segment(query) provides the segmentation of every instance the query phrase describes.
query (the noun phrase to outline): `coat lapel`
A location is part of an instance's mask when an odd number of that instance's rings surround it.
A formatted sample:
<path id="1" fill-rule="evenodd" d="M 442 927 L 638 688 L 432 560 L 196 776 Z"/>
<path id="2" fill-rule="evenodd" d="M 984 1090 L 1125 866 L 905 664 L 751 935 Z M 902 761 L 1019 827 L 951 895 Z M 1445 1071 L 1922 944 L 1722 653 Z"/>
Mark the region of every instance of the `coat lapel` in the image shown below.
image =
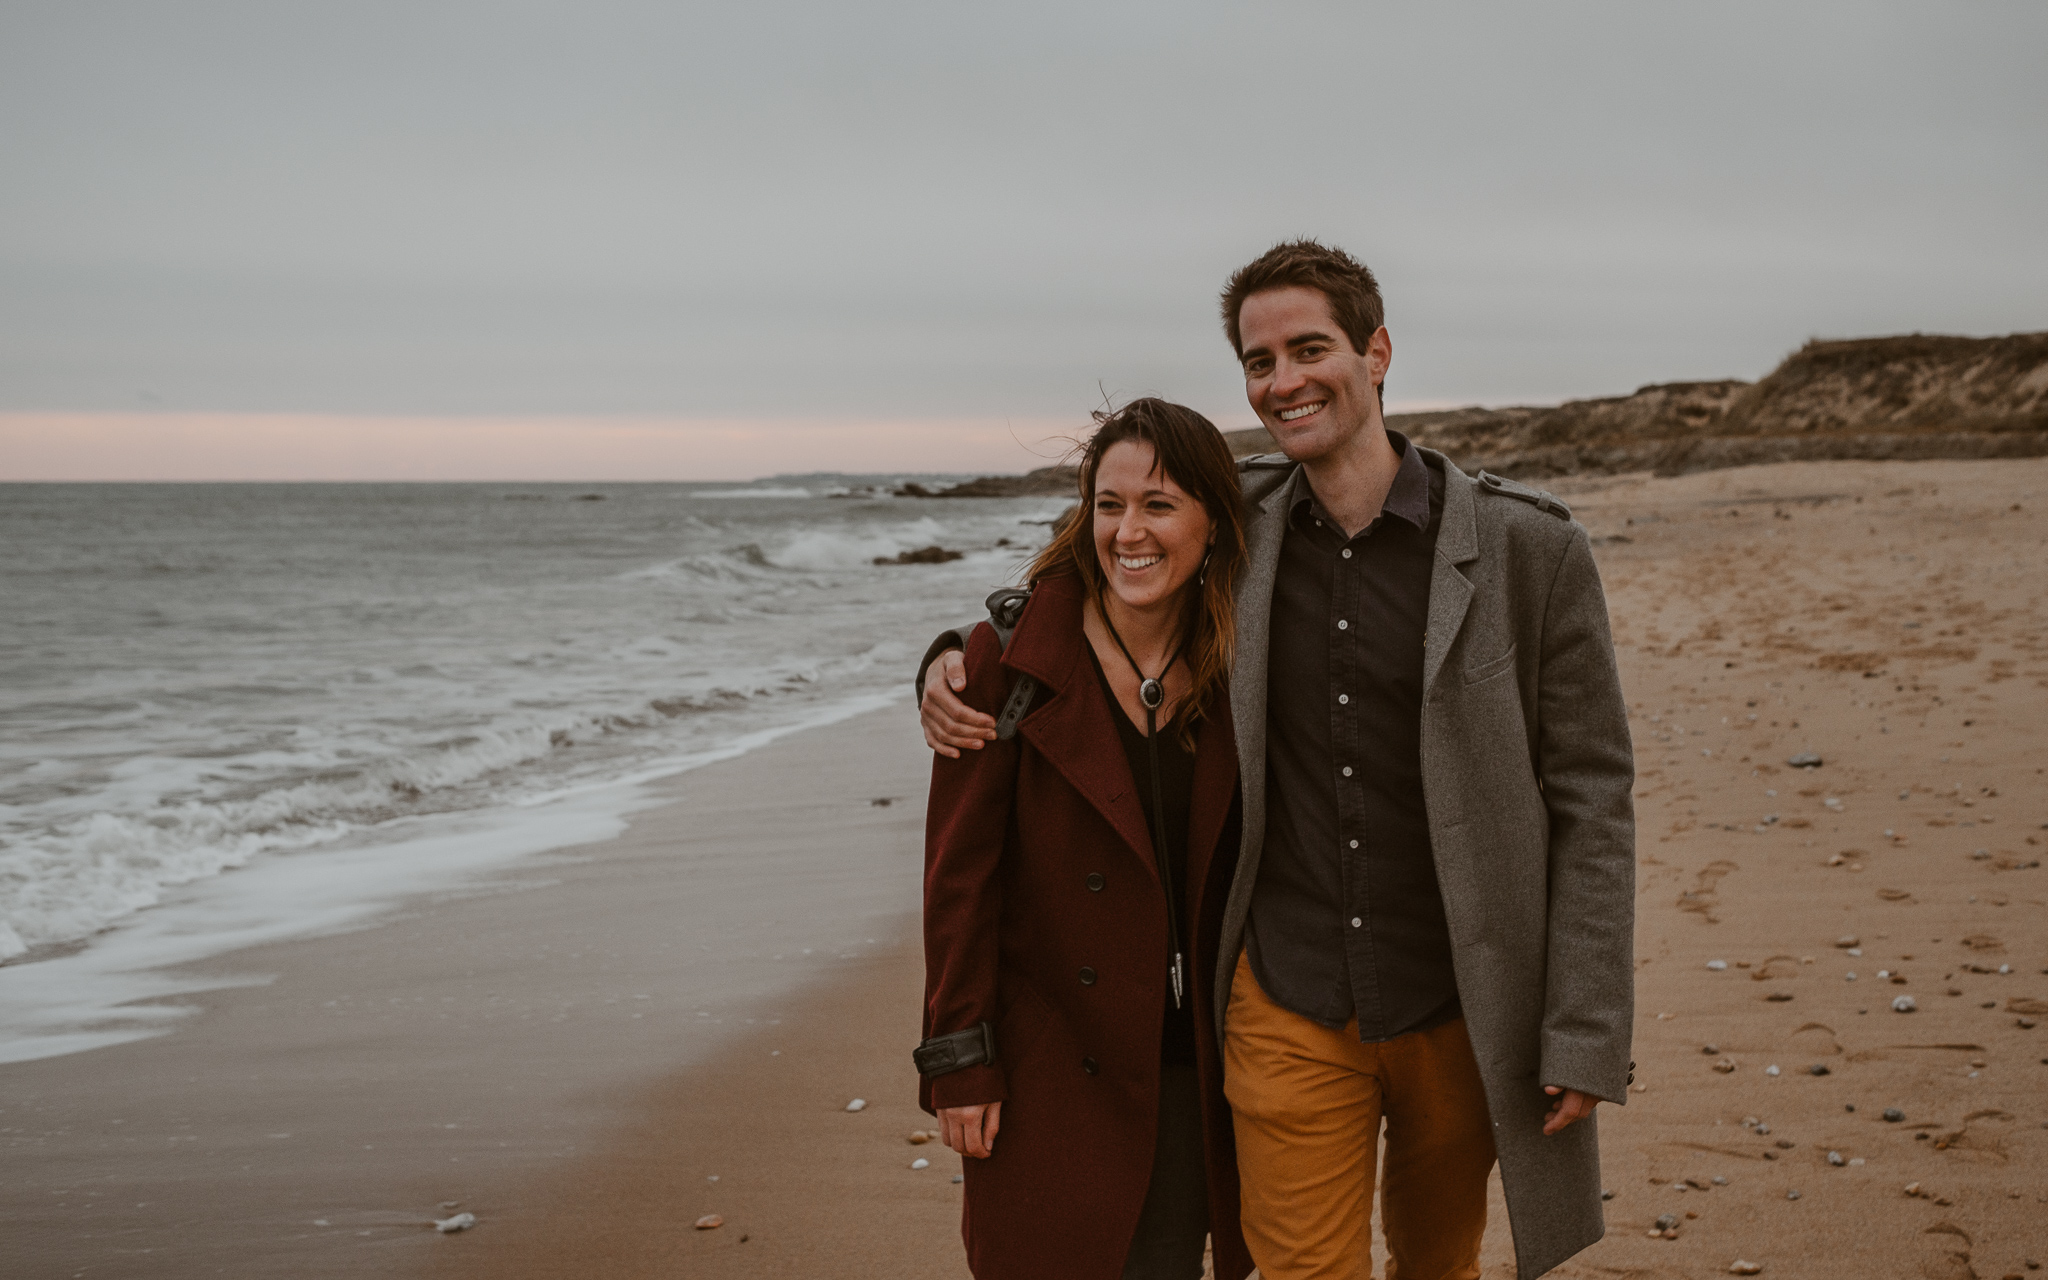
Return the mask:
<path id="1" fill-rule="evenodd" d="M 1430 587 L 1424 653 L 1423 689 L 1432 689 L 1465 617 L 1475 589 L 1457 566 L 1478 558 L 1478 547 L 1473 491 L 1465 475 L 1446 459 L 1442 459 L 1445 477 L 1444 494 Z"/>
<path id="2" fill-rule="evenodd" d="M 1081 591 L 1073 578 L 1062 576 L 1040 580 L 1003 657 L 1003 665 L 1019 674 L 1033 676 L 1046 688 L 1036 709 L 1018 724 L 1018 733 L 1110 824 L 1141 862 L 1159 877 L 1141 807 L 1111 708 L 1089 663 L 1081 623 Z"/>
<path id="3" fill-rule="evenodd" d="M 1231 716 L 1235 727 L 1239 777 L 1245 794 L 1245 851 L 1252 854 L 1263 831 L 1266 721 L 1271 602 L 1286 525 L 1286 516 L 1303 482 L 1298 467 L 1247 514 L 1247 566 L 1238 590 L 1236 649 L 1230 687 Z"/>

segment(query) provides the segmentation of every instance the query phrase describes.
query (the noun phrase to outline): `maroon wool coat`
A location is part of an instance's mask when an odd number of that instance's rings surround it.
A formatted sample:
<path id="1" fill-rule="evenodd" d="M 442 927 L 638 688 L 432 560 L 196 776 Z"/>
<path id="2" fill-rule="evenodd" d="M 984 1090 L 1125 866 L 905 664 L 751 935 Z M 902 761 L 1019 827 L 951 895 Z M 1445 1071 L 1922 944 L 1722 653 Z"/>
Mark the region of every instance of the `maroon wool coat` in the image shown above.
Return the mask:
<path id="1" fill-rule="evenodd" d="M 919 1101 L 926 1110 L 1001 1101 L 1000 1131 L 991 1158 L 966 1158 L 963 1231 L 970 1267 L 978 1280 L 1118 1280 L 1149 1184 L 1155 1140 L 1163 1011 L 1168 998 L 1166 906 L 1136 783 L 1082 634 L 1082 587 L 1070 576 L 1040 580 L 1005 653 L 987 623 L 975 629 L 966 650 L 967 704 L 995 715 L 1019 675 L 1034 676 L 1042 686 L 1014 739 L 935 761 L 927 823 L 924 927 L 927 965 L 925 1036 L 994 1023 L 998 1061 L 922 1081 Z M 1203 1105 L 1213 1259 L 1219 1280 L 1241 1280 L 1253 1267 L 1240 1231 L 1234 1142 L 1211 1008 L 1222 914 L 1238 850 L 1237 763 L 1226 698 L 1217 696 L 1198 728 L 1182 919 L 1194 923 L 1190 974 Z"/>

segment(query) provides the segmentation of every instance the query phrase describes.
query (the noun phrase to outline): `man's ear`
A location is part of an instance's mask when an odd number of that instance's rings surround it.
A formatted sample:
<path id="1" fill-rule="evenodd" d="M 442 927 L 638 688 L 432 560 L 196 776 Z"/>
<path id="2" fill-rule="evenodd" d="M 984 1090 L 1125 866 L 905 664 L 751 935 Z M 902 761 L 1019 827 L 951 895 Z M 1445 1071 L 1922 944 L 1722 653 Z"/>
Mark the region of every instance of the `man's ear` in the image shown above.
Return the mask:
<path id="1" fill-rule="evenodd" d="M 1391 366 L 1392 350 L 1391 336 L 1387 328 L 1382 324 L 1368 341 L 1366 355 L 1370 367 L 1374 374 L 1375 385 L 1383 382 Z"/>

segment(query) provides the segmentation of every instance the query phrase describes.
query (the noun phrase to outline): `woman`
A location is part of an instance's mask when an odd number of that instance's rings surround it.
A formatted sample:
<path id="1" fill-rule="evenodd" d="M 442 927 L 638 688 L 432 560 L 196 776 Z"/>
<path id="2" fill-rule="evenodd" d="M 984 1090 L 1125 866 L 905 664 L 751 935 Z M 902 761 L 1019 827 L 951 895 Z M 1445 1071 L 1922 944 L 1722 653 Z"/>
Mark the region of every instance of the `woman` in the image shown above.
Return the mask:
<path id="1" fill-rule="evenodd" d="M 1028 679 L 1030 701 L 1012 736 L 934 764 L 927 829 L 925 912 L 927 979 L 921 1101 L 965 1160 L 964 1242 L 977 1279 L 1197 1280 L 1208 1235 L 1216 1277 L 1238 1280 L 1252 1268 L 1239 1229 L 1234 1149 L 1216 1042 L 1212 984 L 1222 909 L 1237 851 L 1236 763 L 1226 691 L 1233 632 L 1232 590 L 1245 559 L 1235 465 L 1217 428 L 1190 409 L 1144 398 L 1098 420 L 1078 465 L 1082 505 L 1029 567 L 1030 594 L 1007 645 L 984 623 L 967 644 L 965 701 L 996 715 Z"/>

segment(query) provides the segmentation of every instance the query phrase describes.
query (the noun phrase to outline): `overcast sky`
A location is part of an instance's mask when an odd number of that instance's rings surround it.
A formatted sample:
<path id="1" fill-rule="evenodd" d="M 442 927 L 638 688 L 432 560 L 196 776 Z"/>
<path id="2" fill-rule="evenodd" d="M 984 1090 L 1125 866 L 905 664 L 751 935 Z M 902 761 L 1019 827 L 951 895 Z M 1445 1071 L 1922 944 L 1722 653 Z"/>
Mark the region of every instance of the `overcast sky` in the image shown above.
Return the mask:
<path id="1" fill-rule="evenodd" d="M 1165 394 L 1235 426 L 1251 421 L 1214 308 L 1225 275 L 1278 239 L 1309 234 L 1354 251 L 1381 275 L 1396 354 L 1388 397 L 1397 404 L 1536 402 L 1625 392 L 1644 382 L 1761 374 L 1809 336 L 2048 329 L 2048 4 L 1368 5 L 1353 3 L 660 3 L 0 1 L 0 410 L 651 416 L 684 419 L 1064 419 L 1110 395 Z"/>

